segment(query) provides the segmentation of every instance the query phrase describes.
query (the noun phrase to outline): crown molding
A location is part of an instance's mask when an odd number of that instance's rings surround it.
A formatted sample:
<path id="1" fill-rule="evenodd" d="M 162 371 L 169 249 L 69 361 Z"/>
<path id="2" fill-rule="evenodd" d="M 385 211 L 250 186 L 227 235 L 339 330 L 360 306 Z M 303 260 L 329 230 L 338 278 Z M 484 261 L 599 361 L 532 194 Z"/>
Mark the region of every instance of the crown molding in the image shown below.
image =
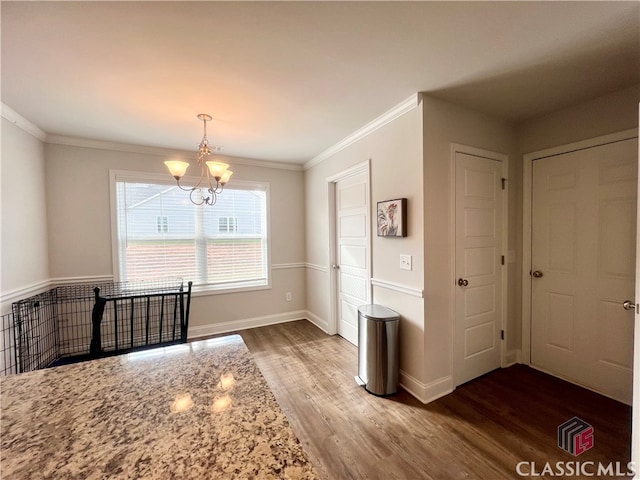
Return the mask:
<path id="1" fill-rule="evenodd" d="M 1 107 L 1 116 L 10 122 L 42 142 L 46 142 L 47 134 L 43 130 L 8 106 L 4 103 L 0 103 Z"/>
<path id="2" fill-rule="evenodd" d="M 48 134 L 46 137 L 46 143 L 49 144 L 87 148 L 114 151 L 160 156 L 182 156 L 191 155 L 193 152 L 157 147 L 137 145 L 97 140 L 85 138 Z"/>
<path id="3" fill-rule="evenodd" d="M 418 92 L 375 119 L 354 132 L 339 142 L 313 158 L 304 164 L 304 170 L 309 169 L 327 159 L 356 142 L 391 122 L 397 118 L 414 109 L 419 105 L 421 96 Z"/>
<path id="4" fill-rule="evenodd" d="M 46 135 L 46 143 L 58 145 L 97 149 L 130 153 L 160 156 L 160 157 L 177 156 L 189 158 L 195 156 L 195 151 L 178 150 L 159 147 L 136 145 L 74 137 L 58 135 Z M 303 171 L 303 166 L 299 164 L 249 159 L 225 155 L 218 156 L 232 160 L 234 164 L 265 168 L 280 169 L 298 171 Z"/>

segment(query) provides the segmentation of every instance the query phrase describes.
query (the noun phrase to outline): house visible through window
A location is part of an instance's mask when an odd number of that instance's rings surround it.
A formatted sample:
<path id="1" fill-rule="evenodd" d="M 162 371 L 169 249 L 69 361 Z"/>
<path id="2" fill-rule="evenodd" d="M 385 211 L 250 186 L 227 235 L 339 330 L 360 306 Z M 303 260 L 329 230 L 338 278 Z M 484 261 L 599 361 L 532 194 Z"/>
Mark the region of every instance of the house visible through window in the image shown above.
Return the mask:
<path id="1" fill-rule="evenodd" d="M 114 249 L 118 256 L 119 280 L 124 281 L 179 276 L 204 290 L 211 289 L 249 288 L 269 285 L 268 270 L 267 185 L 237 182 L 226 187 L 214 206 L 194 205 L 189 200 L 189 194 L 160 180 L 155 183 L 147 178 L 143 180 L 132 174 L 122 172 L 113 174 L 117 223 L 117 244 Z"/>
<path id="2" fill-rule="evenodd" d="M 168 218 L 165 216 L 157 216 L 156 218 L 157 230 L 158 233 L 167 233 L 168 231 Z"/>
<path id="3" fill-rule="evenodd" d="M 237 232 L 237 218 L 233 217 L 221 217 L 218 219 L 219 227 L 219 232 Z"/>

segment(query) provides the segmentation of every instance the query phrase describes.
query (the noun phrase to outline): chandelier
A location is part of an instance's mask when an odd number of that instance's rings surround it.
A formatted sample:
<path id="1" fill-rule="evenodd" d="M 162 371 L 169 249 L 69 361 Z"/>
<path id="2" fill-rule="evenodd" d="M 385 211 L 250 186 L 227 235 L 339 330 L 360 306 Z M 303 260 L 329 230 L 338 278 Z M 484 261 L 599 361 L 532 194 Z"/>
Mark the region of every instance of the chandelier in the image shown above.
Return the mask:
<path id="1" fill-rule="evenodd" d="M 217 197 L 223 190 L 224 186 L 229 180 L 233 172 L 228 170 L 229 164 L 217 161 L 207 160 L 212 155 L 212 150 L 209 146 L 206 131 L 206 127 L 207 121 L 211 121 L 212 117 L 207 114 L 198 114 L 197 118 L 204 122 L 204 135 L 198 146 L 197 157 L 197 161 L 200 168 L 200 178 L 194 187 L 186 188 L 180 185 L 180 179 L 185 175 L 186 171 L 189 166 L 189 162 L 174 160 L 164 161 L 170 173 L 176 180 L 178 186 L 181 190 L 188 191 L 191 202 L 197 205 L 213 205 L 217 202 Z"/>

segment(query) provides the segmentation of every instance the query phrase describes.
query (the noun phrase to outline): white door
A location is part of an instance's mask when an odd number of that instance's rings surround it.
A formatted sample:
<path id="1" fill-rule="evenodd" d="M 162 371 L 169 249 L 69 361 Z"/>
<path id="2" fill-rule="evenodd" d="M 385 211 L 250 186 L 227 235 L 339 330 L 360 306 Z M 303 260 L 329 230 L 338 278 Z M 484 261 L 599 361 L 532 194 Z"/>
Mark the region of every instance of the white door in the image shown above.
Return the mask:
<path id="1" fill-rule="evenodd" d="M 503 200 L 502 179 L 503 165 L 501 161 L 485 158 L 464 153 L 455 152 L 455 298 L 454 369 L 456 386 L 497 368 L 501 366 L 501 338 L 503 307 L 502 295 L 503 255 Z"/>
<path id="2" fill-rule="evenodd" d="M 532 242 L 531 365 L 597 391 L 626 403 L 631 404 L 634 320 L 633 312 L 622 308 L 623 300 L 634 299 L 635 277 L 637 179 L 637 139 L 631 139 L 535 160 L 533 166 Z"/>
<path id="3" fill-rule="evenodd" d="M 633 388 L 632 416 L 631 462 L 635 465 L 640 465 L 640 327 L 635 327 L 634 332 Z M 640 300 L 640 208 L 636 213 L 636 244 L 635 287 L 635 299 Z M 634 315 L 634 324 L 637 326 L 640 321 L 640 307 L 636 304 Z M 638 160 L 640 163 L 640 150 L 638 150 Z M 640 182 L 637 188 L 640 189 Z"/>
<path id="4" fill-rule="evenodd" d="M 358 340 L 358 307 L 371 302 L 370 269 L 370 212 L 368 172 L 362 172 L 337 181 L 335 185 L 336 227 L 336 262 L 334 269 L 337 273 L 337 288 L 338 334 L 350 342 L 357 346 Z"/>

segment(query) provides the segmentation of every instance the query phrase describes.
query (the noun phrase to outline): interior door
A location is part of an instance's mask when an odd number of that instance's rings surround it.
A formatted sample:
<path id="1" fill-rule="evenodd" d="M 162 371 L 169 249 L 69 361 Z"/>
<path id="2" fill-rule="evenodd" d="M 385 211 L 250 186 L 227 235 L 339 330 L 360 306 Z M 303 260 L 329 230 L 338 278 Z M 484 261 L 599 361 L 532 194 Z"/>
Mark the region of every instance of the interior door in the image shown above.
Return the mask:
<path id="1" fill-rule="evenodd" d="M 503 253 L 503 218 L 502 161 L 456 152 L 455 157 L 455 270 L 456 274 L 454 351 L 455 369 L 455 384 L 459 385 L 499 367 L 501 363 L 502 297 Z"/>
<path id="2" fill-rule="evenodd" d="M 637 139 L 630 139 L 533 161 L 531 365 L 597 391 L 626 403 L 631 404 L 634 324 L 633 312 L 621 307 L 625 300 L 634 299 L 635 275 L 637 178 Z"/>
<path id="3" fill-rule="evenodd" d="M 337 181 L 335 185 L 336 225 L 336 263 L 333 268 L 337 273 L 337 282 L 338 334 L 353 344 L 357 346 L 358 342 L 358 306 L 371 303 L 370 268 L 370 209 L 368 172 L 362 172 Z"/>

